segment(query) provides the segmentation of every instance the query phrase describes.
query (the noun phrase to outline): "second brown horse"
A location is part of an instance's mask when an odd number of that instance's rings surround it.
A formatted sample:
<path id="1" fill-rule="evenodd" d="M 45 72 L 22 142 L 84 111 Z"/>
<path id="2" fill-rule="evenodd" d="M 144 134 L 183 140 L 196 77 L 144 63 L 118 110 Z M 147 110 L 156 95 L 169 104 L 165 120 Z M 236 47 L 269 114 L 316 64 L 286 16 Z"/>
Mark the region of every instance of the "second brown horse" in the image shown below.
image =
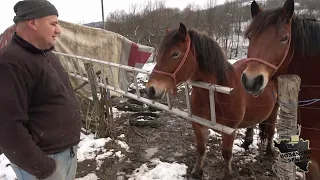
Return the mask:
<path id="1" fill-rule="evenodd" d="M 216 122 L 223 125 L 233 128 L 246 128 L 251 127 L 266 120 L 268 139 L 267 154 L 273 154 L 272 143 L 277 115 L 278 106 L 276 102 L 277 96 L 274 85 L 276 85 L 273 81 L 269 81 L 268 86 L 259 97 L 254 97 L 245 92 L 240 83 L 241 75 L 246 66 L 246 61 L 238 61 L 232 65 L 228 62 L 224 53 L 218 44 L 211 38 L 206 35 L 195 30 L 187 30 L 184 24 L 180 23 L 180 27 L 170 31 L 168 29 L 166 34 L 160 45 L 159 52 L 156 58 L 157 62 L 147 84 L 146 88 L 150 98 L 161 98 L 164 94 L 187 80 L 200 81 L 224 86 L 234 88 L 233 92 L 229 95 L 215 92 Z M 197 158 L 191 177 L 197 179 L 201 179 L 203 172 L 203 168 L 206 150 L 206 145 L 208 133 L 208 128 L 192 121 L 192 125 L 196 137 L 197 149 Z M 191 98 L 192 113 L 197 116 L 211 120 L 209 98 L 209 93 L 207 89 L 193 87 Z M 222 133 L 222 154 L 224 159 L 225 179 L 228 179 L 232 171 L 231 164 L 233 144 L 235 137 L 235 133 L 230 135 Z"/>

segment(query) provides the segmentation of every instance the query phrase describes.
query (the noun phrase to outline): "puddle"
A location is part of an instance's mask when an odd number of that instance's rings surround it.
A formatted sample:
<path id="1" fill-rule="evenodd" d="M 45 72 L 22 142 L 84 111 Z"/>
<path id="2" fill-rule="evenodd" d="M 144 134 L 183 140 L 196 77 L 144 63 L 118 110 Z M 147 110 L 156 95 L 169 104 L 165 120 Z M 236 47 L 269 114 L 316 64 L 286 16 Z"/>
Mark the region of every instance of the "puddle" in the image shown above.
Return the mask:
<path id="1" fill-rule="evenodd" d="M 150 159 L 157 151 L 158 153 L 158 148 L 148 148 L 144 151 L 147 153 L 143 155 L 146 159 Z"/>

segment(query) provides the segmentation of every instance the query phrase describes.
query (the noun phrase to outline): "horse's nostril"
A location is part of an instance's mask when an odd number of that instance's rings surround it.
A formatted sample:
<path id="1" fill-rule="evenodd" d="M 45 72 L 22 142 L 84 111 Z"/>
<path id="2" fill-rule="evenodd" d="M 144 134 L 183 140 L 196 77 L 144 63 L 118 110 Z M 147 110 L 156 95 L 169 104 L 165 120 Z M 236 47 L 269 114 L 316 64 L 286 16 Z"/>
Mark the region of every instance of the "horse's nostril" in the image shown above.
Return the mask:
<path id="1" fill-rule="evenodd" d="M 149 88 L 148 95 L 149 93 L 149 97 L 154 97 L 156 93 L 155 90 L 156 89 L 152 86 Z"/>
<path id="2" fill-rule="evenodd" d="M 246 85 L 247 79 L 246 74 L 244 72 L 241 77 L 241 78 L 243 85 Z"/>
<path id="3" fill-rule="evenodd" d="M 264 81 L 264 77 L 261 75 L 259 75 L 256 79 L 256 85 L 260 87 L 262 86 Z"/>

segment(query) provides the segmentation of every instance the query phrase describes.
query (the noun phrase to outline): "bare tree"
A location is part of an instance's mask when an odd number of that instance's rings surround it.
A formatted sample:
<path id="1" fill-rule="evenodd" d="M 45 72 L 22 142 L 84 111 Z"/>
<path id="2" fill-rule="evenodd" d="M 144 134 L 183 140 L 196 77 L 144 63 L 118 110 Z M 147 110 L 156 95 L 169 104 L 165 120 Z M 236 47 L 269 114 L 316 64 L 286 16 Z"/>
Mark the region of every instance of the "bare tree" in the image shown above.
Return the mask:
<path id="1" fill-rule="evenodd" d="M 240 47 L 245 45 L 240 42 L 243 31 L 243 26 L 244 22 L 251 21 L 250 4 L 245 0 L 228 0 L 223 4 L 217 6 L 217 0 L 208 0 L 202 8 L 194 3 L 190 3 L 182 10 L 175 8 L 168 8 L 165 6 L 166 2 L 165 0 L 158 0 L 154 1 L 150 0 L 140 4 L 132 4 L 129 9 L 128 13 L 118 10 L 109 14 L 106 19 L 106 29 L 120 34 L 134 41 L 145 45 L 152 46 L 156 48 L 164 36 L 166 27 L 171 28 L 178 27 L 179 23 L 182 22 L 186 24 L 188 28 L 195 28 L 205 32 L 216 40 L 226 52 L 229 58 L 235 57 L 239 56 Z M 304 10 L 305 14 L 319 17 L 320 1 L 316 0 L 295 0 L 297 10 Z M 265 1 L 257 1 L 263 8 L 279 6 L 283 4 L 283 0 L 269 0 Z"/>

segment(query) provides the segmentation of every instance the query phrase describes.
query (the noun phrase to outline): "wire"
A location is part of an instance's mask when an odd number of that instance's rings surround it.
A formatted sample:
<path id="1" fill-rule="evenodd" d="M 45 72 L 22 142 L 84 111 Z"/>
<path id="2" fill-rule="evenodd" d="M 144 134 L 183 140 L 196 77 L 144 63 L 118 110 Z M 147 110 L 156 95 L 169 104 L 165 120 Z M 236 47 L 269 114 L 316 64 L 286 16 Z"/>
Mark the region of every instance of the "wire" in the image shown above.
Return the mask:
<path id="1" fill-rule="evenodd" d="M 301 102 L 309 101 L 310 102 L 302 105 L 299 105 L 300 107 L 305 106 L 307 106 L 315 103 L 319 101 L 320 101 L 320 99 L 312 99 L 312 100 L 298 101 Z"/>

